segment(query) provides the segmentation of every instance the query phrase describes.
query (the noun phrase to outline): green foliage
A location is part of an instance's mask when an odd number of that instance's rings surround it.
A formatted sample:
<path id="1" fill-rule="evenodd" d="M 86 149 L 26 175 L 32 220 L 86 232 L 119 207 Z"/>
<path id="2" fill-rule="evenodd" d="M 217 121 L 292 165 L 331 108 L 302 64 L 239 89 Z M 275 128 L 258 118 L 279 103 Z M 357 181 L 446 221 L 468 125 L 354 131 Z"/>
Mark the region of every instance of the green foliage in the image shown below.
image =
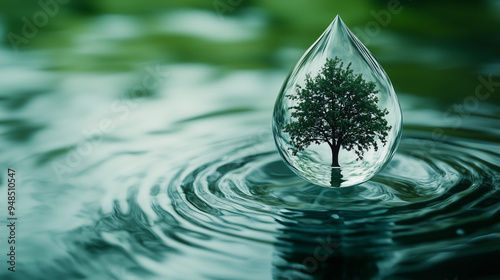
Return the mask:
<path id="1" fill-rule="evenodd" d="M 341 148 L 355 151 L 359 160 L 363 158 L 365 152 L 371 147 L 378 150 L 377 138 L 385 145 L 387 141 L 388 132 L 391 128 L 384 116 L 388 114 L 387 109 L 382 110 L 377 107 L 378 100 L 375 82 L 368 82 L 363 79 L 361 74 L 354 74 L 350 62 L 345 69 L 341 58 L 328 59 L 316 77 L 312 78 L 309 73 L 306 77 L 304 87 L 299 85 L 296 89 L 296 95 L 286 95 L 289 99 L 295 101 L 295 105 L 290 107 L 292 117 L 295 121 L 285 126 L 283 131 L 290 134 L 292 146 L 292 151 L 294 155 L 313 144 L 327 143 L 332 151 L 332 166 L 338 166 L 338 153 Z"/>

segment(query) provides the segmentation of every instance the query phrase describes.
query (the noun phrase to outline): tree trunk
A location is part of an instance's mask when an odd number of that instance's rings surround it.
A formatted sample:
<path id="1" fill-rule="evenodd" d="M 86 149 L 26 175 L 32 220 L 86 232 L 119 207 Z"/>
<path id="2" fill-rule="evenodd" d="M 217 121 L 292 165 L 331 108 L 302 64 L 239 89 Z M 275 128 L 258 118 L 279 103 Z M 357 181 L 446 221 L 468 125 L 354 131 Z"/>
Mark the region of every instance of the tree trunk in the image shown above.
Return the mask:
<path id="1" fill-rule="evenodd" d="M 338 160 L 338 157 L 340 149 L 340 145 L 338 146 L 332 146 L 331 150 L 332 152 L 332 167 L 340 167 Z"/>

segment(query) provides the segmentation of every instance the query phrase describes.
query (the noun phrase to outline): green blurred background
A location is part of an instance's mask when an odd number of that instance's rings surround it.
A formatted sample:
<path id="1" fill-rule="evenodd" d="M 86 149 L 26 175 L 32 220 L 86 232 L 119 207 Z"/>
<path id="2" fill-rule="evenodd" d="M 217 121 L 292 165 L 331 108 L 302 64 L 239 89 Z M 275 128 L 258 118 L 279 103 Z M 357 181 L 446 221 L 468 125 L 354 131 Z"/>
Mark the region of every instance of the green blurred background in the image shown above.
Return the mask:
<path id="1" fill-rule="evenodd" d="M 306 1 L 220 0 L 208 1 L 194 0 L 174 1 L 154 0 L 132 1 L 99 0 L 83 1 L 42 1 L 44 3 L 57 3 L 57 10 L 27 43 L 18 43 L 19 55 L 29 55 L 50 61 L 45 70 L 68 72 L 124 72 L 133 71 L 152 61 L 166 64 L 177 63 L 200 63 L 218 66 L 218 76 L 235 69 L 278 69 L 286 73 L 304 52 L 318 37 L 338 13 L 381 63 L 391 79 L 397 92 L 432 97 L 447 104 L 460 103 L 468 96 L 473 95 L 480 75 L 500 81 L 500 1 L 391 1 L 371 0 L 349 1 Z M 12 33 L 22 36 L 25 16 L 31 23 L 42 8 L 38 1 L 1 1 L 0 6 L 0 25 L 4 48 L 12 51 Z M 494 92 L 486 102 L 500 103 L 500 95 Z M 41 16 L 38 23 L 45 23 Z"/>

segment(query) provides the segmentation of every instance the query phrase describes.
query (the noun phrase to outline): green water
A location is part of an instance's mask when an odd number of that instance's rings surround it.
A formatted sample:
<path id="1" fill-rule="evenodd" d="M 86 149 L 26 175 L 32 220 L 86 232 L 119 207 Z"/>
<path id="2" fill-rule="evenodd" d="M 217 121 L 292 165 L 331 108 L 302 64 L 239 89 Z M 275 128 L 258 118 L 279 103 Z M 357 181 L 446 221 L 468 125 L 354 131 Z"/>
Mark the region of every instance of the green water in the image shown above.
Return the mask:
<path id="1" fill-rule="evenodd" d="M 185 1 L 61 1 L 44 9 L 36 2 L 3 1 L 0 5 L 0 182 L 0 279 L 390 279 L 497 279 L 500 275 L 500 94 L 500 1 L 357 1 Z M 403 110 L 403 139 L 393 159 L 381 173 L 362 185 L 344 188 L 325 188 L 305 183 L 283 164 L 273 142 L 270 125 L 274 100 L 289 70 L 337 14 L 372 52 L 391 78 Z M 9 255 L 9 217 L 16 217 L 16 272 L 9 271 Z M 16 195 L 14 216 L 8 216 L 8 168 L 15 170 Z"/>

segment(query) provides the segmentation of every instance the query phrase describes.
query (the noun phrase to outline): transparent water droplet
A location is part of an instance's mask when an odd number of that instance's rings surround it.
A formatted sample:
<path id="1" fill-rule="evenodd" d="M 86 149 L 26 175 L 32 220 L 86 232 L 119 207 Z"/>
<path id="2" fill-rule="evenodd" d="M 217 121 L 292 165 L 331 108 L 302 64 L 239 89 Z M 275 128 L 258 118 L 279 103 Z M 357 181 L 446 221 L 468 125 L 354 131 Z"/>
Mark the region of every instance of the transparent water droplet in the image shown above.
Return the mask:
<path id="1" fill-rule="evenodd" d="M 345 25 L 338 15 L 331 24 L 315 43 L 305 53 L 287 77 L 276 100 L 273 116 L 273 132 L 276 145 L 285 163 L 298 175 L 314 184 L 325 186 L 351 186 L 367 181 L 379 172 L 393 156 L 400 140 L 402 128 L 402 116 L 398 100 L 388 76 L 373 56 Z"/>

